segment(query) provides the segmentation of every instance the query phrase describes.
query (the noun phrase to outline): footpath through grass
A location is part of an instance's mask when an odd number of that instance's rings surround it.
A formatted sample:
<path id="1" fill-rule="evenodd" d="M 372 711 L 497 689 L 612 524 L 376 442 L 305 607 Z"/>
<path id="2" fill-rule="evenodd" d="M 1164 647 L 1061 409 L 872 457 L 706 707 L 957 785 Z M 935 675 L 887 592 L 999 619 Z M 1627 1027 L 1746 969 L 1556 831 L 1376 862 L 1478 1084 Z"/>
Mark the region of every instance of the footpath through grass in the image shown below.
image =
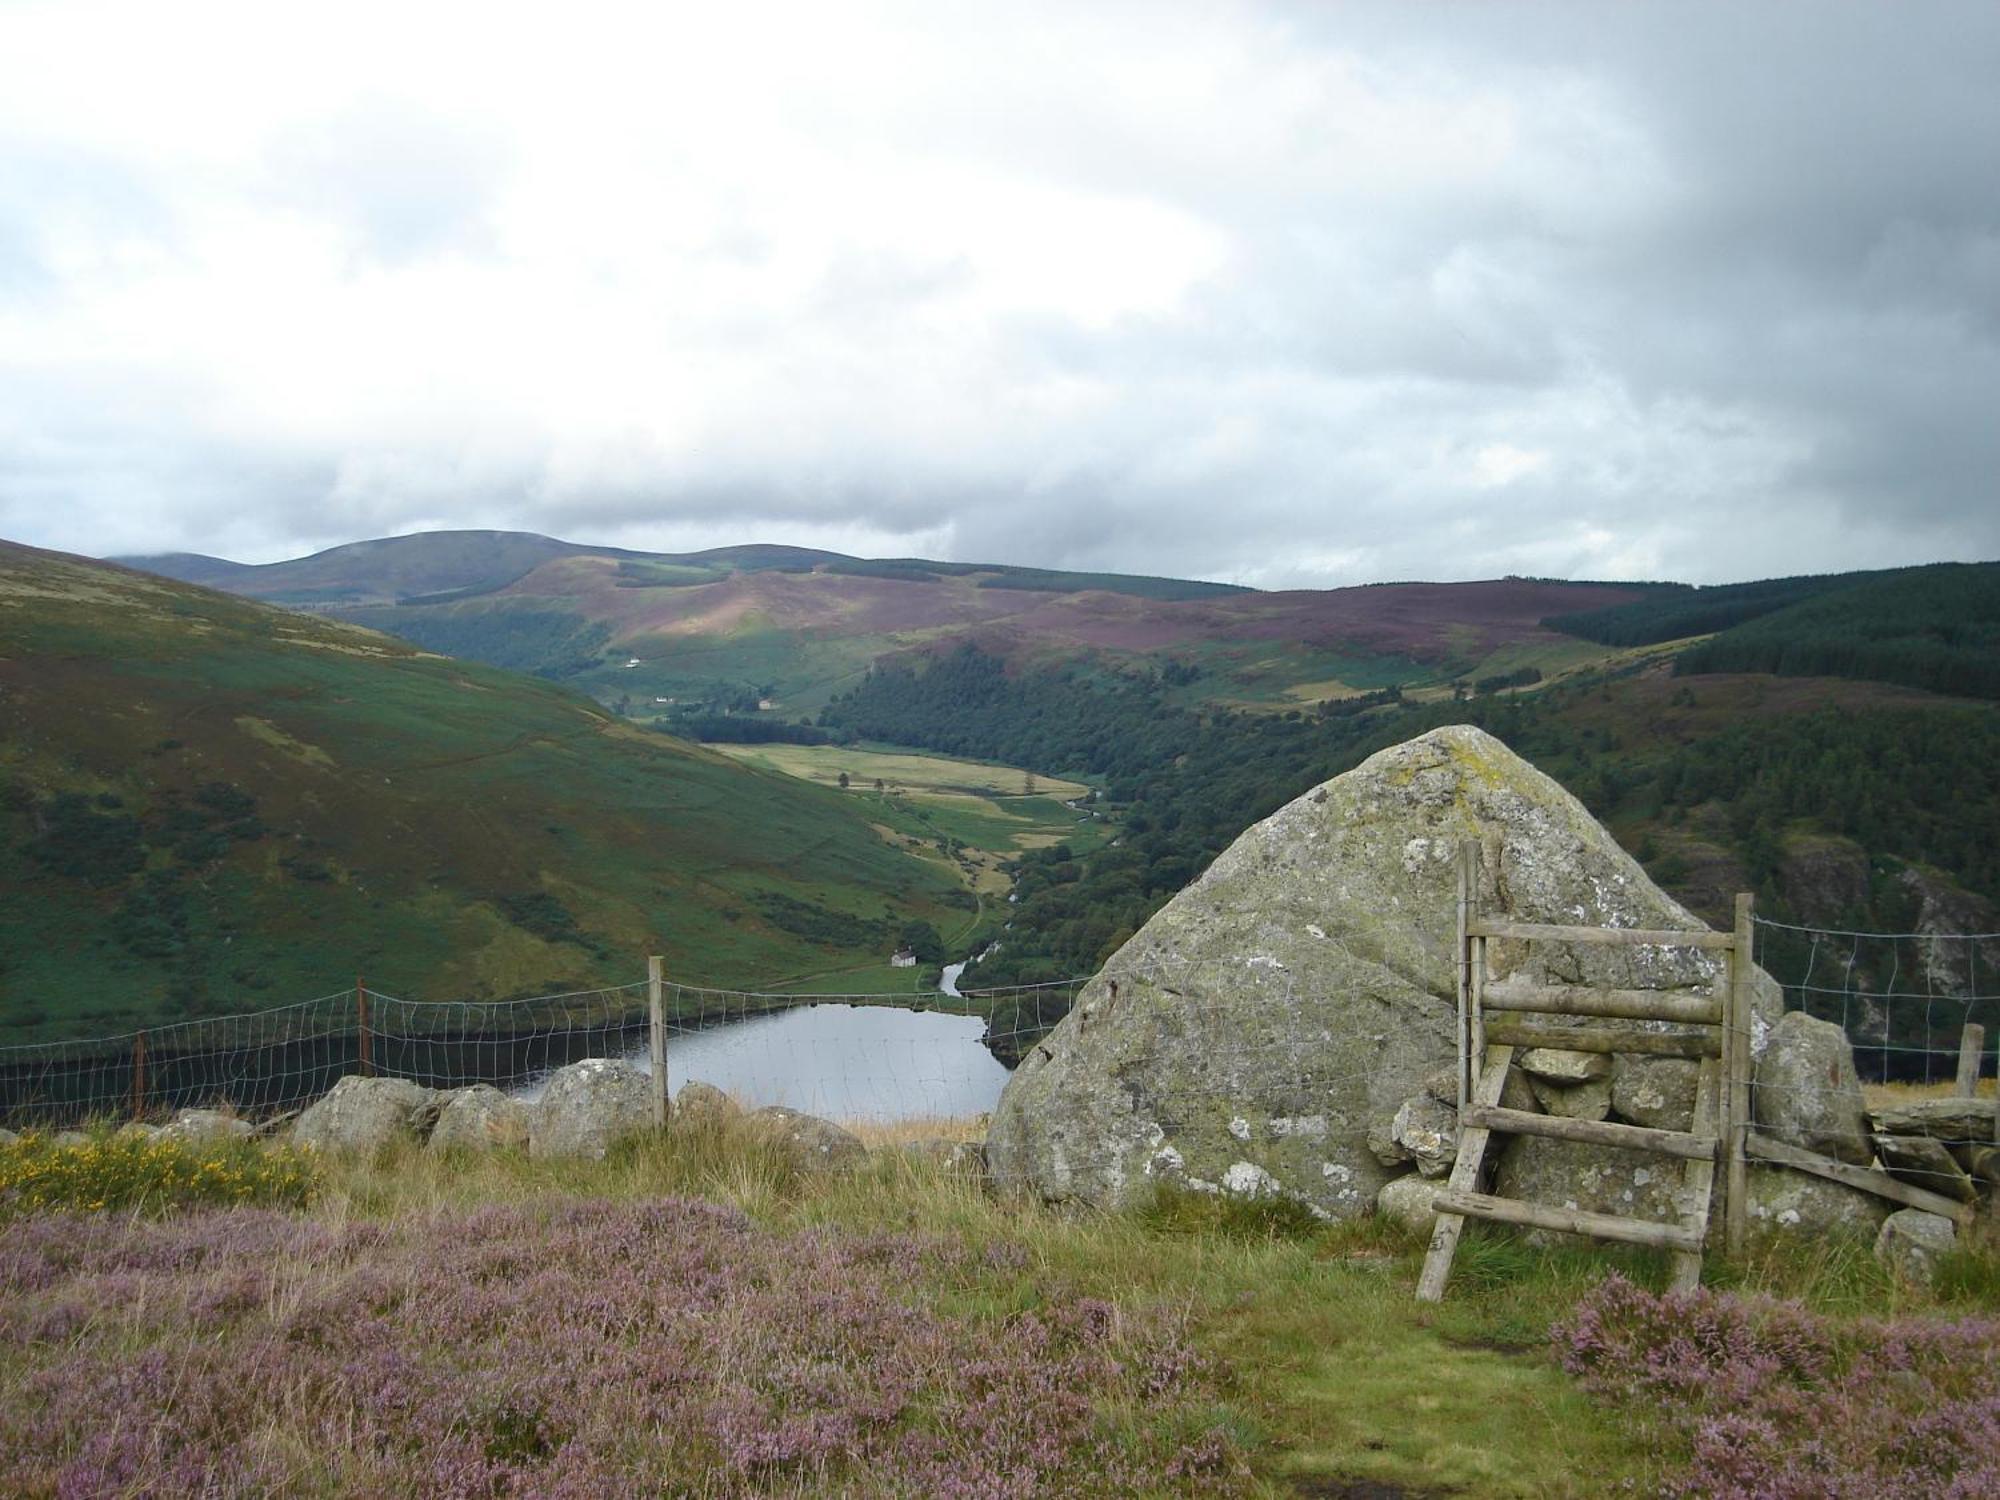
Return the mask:
<path id="1" fill-rule="evenodd" d="M 1686 1488 L 1713 1436 L 1709 1400 L 1732 1387 L 1711 1365 L 1794 1395 L 1794 1425 L 1811 1432 L 1812 1400 L 1758 1342 L 1771 1321 L 1704 1311 L 1690 1325 L 1723 1331 L 1710 1346 L 1660 1354 L 1642 1338 L 1670 1322 L 1641 1289 L 1664 1284 L 1662 1261 L 1469 1233 L 1443 1307 L 1413 1302 L 1420 1240 L 1382 1221 L 1326 1227 L 1284 1210 L 1176 1196 L 1137 1214 L 1069 1217 L 995 1200 L 922 1154 L 882 1148 L 852 1177 L 805 1177 L 768 1146 L 707 1128 L 634 1144 L 600 1164 L 406 1154 L 374 1163 L 319 1162 L 309 1207 L 67 1213 L 0 1207 L 0 1491 L 10 1494 L 104 1493 L 227 1494 L 529 1494 L 1593 1496 L 1614 1492 L 1844 1494 L 1843 1488 Z M 1958 1331 L 1922 1346 L 1962 1421 L 1930 1444 L 1978 1448 L 1977 1411 L 2000 1410 L 1994 1358 L 2000 1285 L 1991 1261 L 1963 1257 L 1933 1295 L 1895 1287 L 1864 1252 L 1832 1243 L 1775 1252 L 1727 1273 L 1734 1289 L 1803 1299 L 1775 1336 L 1789 1349 L 1809 1323 L 1847 1427 L 1862 1429 L 1860 1376 L 1899 1357 L 1861 1334 L 1864 1313 Z M 1692 1372 L 1684 1388 L 1660 1389 L 1660 1368 Z"/>

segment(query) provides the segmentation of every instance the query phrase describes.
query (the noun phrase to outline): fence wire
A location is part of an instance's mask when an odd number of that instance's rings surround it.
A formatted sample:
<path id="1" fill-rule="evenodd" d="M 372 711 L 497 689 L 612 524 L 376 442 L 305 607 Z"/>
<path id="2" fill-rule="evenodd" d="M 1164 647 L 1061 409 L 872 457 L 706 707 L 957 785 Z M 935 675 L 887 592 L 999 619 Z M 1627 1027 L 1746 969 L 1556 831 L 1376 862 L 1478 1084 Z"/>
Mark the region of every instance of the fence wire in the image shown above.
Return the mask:
<path id="1" fill-rule="evenodd" d="M 1909 1184 L 1970 1202 L 1987 1152 L 2000 1141 L 1995 1128 L 1992 1077 L 2000 1038 L 2000 934 L 1878 933 L 1759 920 L 1755 924 L 1756 960 L 1783 988 L 1785 1007 L 1838 1025 L 1846 1035 L 1860 1079 L 1872 1087 L 1868 1110 L 1856 1119 L 1850 1083 L 1824 1069 L 1758 1066 L 1752 1081 L 1752 1116 L 1762 1125 L 1807 1134 L 1814 1149 L 1858 1166 L 1875 1161 Z M 1957 1092 L 1968 1044 L 1972 1047 L 1971 1097 Z"/>
<path id="2" fill-rule="evenodd" d="M 0 1046 L 0 1125 L 61 1127 L 96 1119 L 159 1118 L 187 1108 L 225 1107 L 253 1117 L 301 1109 L 349 1073 L 369 1073 L 442 1089 L 484 1083 L 530 1097 L 553 1070 L 586 1057 L 624 1057 L 649 1070 L 649 985 L 641 982 L 512 1000 L 414 1001 L 366 986 L 252 1013 L 168 1023 L 107 1037 Z M 957 994 L 802 994 L 665 984 L 662 992 L 671 1084 L 696 1076 L 754 1101 L 849 1117 L 968 1113 L 989 1107 L 1008 1068 L 1067 1012 L 1082 980 Z M 941 1035 L 883 1023 L 896 1010 L 934 1012 L 959 1022 Z"/>

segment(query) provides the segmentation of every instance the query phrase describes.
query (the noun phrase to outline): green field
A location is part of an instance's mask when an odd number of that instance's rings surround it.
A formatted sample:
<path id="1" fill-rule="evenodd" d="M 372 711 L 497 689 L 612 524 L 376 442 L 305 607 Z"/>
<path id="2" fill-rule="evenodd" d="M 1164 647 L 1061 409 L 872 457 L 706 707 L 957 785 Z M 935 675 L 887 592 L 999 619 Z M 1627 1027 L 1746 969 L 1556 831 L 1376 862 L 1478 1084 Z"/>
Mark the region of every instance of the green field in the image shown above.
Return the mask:
<path id="1" fill-rule="evenodd" d="M 1017 767 L 879 748 L 776 745 L 712 745 L 743 763 L 810 782 L 850 801 L 891 845 L 950 874 L 968 894 L 968 903 L 935 923 L 949 951 L 962 957 L 991 935 L 1012 884 L 1011 865 L 1021 854 L 1066 845 L 1078 853 L 1103 847 L 1116 830 L 1112 819 L 1067 804 L 1092 790 L 1081 783 L 1043 776 Z M 827 968 L 801 977 L 788 988 L 878 994 L 928 991 L 925 975 L 875 962 Z M 838 786 L 842 773 L 849 777 L 848 788 Z"/>
<path id="2" fill-rule="evenodd" d="M 887 791 L 942 805 L 958 801 L 1043 797 L 1061 800 L 1084 797 L 1091 789 L 1082 783 L 1043 776 L 1027 769 L 923 754 L 844 747 L 776 745 L 715 745 L 734 758 L 828 786 L 839 786 L 842 774 L 850 778 L 850 791 L 875 790 L 879 781 Z"/>
<path id="3" fill-rule="evenodd" d="M 104 1033 L 178 1017 L 255 1010 L 347 987 L 359 973 L 380 989 L 418 999 L 493 998 L 640 979 L 647 952 L 663 952 L 676 978 L 730 987 L 768 987 L 832 967 L 881 963 L 909 919 L 961 928 L 966 900 L 957 871 L 855 798 L 626 724 L 567 688 L 425 653 L 366 631 L 56 554 L 0 546 L 0 1031 L 7 1039 Z"/>

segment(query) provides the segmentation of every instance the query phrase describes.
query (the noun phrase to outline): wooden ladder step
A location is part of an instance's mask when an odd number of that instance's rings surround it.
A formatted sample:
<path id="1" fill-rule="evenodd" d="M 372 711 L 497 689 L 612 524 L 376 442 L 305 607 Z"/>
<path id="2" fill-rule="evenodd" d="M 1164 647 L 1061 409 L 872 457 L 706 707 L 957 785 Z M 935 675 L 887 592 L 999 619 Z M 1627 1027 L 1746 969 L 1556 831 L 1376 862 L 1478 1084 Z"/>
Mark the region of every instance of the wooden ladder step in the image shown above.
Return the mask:
<path id="1" fill-rule="evenodd" d="M 1465 928 L 1469 936 L 1506 940 L 1548 941 L 1625 946 L 1688 947 L 1713 950 L 1735 947 L 1736 937 L 1732 932 L 1605 928 L 1473 919 Z"/>
<path id="2" fill-rule="evenodd" d="M 1448 1188 L 1437 1193 L 1433 1201 L 1434 1211 L 1530 1227 L 1586 1235 L 1597 1239 L 1698 1253 L 1706 1236 L 1687 1227 L 1509 1199 L 1471 1191 Z"/>
<path id="3" fill-rule="evenodd" d="M 1487 1042 L 1519 1047 L 1701 1059 L 1721 1055 L 1721 1034 L 1713 1030 L 1696 1033 L 1668 1033 L 1625 1027 L 1564 1026 L 1527 1021 L 1511 1015 L 1497 1015 L 1483 1020 L 1484 1034 Z"/>
<path id="4" fill-rule="evenodd" d="M 1571 985 L 1540 985 L 1513 979 L 1486 983 L 1482 991 L 1482 1006 L 1488 1010 L 1643 1020 L 1691 1024 L 1719 1025 L 1723 1020 L 1721 999 L 1711 994 L 1693 994 L 1654 990 L 1613 989 Z"/>
<path id="5" fill-rule="evenodd" d="M 1500 1107 L 1468 1104 L 1463 1114 L 1465 1124 L 1505 1133 L 1604 1145 L 1671 1156 L 1688 1160 L 1714 1160 L 1719 1146 L 1715 1138 L 1687 1132 L 1664 1130 L 1612 1122 L 1569 1118 Z"/>

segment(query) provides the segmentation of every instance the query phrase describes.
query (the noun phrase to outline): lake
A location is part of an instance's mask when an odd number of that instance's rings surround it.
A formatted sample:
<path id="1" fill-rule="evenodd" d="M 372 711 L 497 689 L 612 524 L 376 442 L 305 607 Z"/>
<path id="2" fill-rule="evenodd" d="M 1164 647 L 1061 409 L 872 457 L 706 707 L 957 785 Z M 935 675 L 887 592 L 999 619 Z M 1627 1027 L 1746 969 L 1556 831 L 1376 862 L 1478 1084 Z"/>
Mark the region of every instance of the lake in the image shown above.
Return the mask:
<path id="1" fill-rule="evenodd" d="M 826 1118 L 887 1121 L 926 1116 L 959 1117 L 992 1110 L 1009 1074 L 982 1044 L 983 1017 L 824 1002 L 670 1037 L 667 1070 L 672 1090 L 695 1078 L 731 1093 L 748 1106 L 783 1105 Z M 628 1062 L 650 1073 L 649 1051 L 642 1045 L 627 1055 Z M 539 1080 L 517 1092 L 530 1100 L 541 1090 Z"/>

